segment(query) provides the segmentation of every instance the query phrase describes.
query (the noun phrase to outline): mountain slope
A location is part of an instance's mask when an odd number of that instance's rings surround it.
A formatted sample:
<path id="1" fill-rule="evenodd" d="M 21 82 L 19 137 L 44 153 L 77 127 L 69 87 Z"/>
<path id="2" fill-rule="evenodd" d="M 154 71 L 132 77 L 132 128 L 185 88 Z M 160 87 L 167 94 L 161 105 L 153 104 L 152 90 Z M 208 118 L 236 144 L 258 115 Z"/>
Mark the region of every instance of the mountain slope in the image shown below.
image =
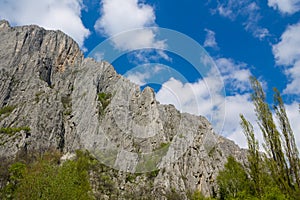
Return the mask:
<path id="1" fill-rule="evenodd" d="M 13 158 L 18 152 L 45 151 L 52 148 L 59 149 L 64 153 L 73 152 L 77 149 L 87 149 L 101 162 L 107 166 L 123 172 L 140 173 L 151 171 L 157 171 L 152 187 L 153 194 L 164 194 L 168 191 L 174 190 L 186 197 L 187 191 L 199 190 L 207 196 L 213 195 L 217 191 L 216 178 L 219 170 L 223 168 L 228 156 L 232 155 L 241 161 L 245 160 L 245 152 L 231 141 L 214 133 L 210 123 L 203 117 L 178 112 L 172 105 L 162 105 L 155 100 L 155 94 L 151 88 L 146 88 L 141 92 L 139 87 L 118 74 L 110 64 L 105 62 L 98 63 L 92 59 L 84 57 L 78 46 L 70 37 L 59 31 L 48 31 L 36 26 L 10 27 L 7 21 L 0 21 L 0 133 L 0 152 L 2 156 Z M 123 181 L 120 173 L 116 178 L 121 181 L 118 186 L 121 192 L 129 183 Z"/>

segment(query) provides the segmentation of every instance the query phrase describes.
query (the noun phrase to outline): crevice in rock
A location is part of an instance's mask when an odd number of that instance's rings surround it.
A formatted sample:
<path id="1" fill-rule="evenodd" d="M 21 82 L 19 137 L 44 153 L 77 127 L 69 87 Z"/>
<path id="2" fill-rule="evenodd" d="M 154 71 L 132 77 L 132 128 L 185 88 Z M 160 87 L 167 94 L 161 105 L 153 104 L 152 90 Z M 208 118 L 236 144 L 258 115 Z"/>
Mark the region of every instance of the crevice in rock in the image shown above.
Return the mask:
<path id="1" fill-rule="evenodd" d="M 41 66 L 39 70 L 39 76 L 41 80 L 45 81 L 48 85 L 50 88 L 52 85 L 51 78 L 53 63 L 51 58 L 43 58 L 43 60 L 38 62 L 42 62 L 37 64 L 39 65 L 40 64 Z"/>
<path id="2" fill-rule="evenodd" d="M 9 85 L 7 89 L 7 92 L 4 98 L 2 107 L 7 105 L 9 100 L 11 97 L 12 88 L 13 88 L 14 77 L 12 77 L 9 83 Z"/>
<path id="3" fill-rule="evenodd" d="M 58 148 L 62 153 L 65 147 L 65 133 L 64 122 L 62 122 L 61 127 L 61 132 L 59 136 L 60 136 L 60 139 L 58 144 Z"/>

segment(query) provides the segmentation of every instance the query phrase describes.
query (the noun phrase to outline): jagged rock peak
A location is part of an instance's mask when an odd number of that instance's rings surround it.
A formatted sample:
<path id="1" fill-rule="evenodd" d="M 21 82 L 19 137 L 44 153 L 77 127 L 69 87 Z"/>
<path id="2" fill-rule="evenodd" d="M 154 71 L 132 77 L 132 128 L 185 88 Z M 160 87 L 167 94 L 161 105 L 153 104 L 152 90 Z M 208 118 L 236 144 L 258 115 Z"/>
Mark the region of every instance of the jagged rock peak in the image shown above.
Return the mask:
<path id="1" fill-rule="evenodd" d="M 6 28 L 10 27 L 9 22 L 5 20 L 0 20 L 0 29 Z"/>

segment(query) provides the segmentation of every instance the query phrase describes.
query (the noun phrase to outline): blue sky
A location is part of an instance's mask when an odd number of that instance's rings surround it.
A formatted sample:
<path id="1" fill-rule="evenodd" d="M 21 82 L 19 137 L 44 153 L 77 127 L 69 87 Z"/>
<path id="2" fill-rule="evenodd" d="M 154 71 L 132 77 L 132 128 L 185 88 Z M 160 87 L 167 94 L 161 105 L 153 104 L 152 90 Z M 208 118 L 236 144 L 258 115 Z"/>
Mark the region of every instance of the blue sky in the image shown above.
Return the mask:
<path id="1" fill-rule="evenodd" d="M 37 0 L 10 1 L 0 0 L 0 18 L 6 19 L 13 25 L 37 24 L 47 29 L 61 30 L 68 34 L 76 40 L 87 57 L 97 45 L 109 39 L 114 50 L 126 52 L 112 63 L 117 71 L 143 87 L 147 85 L 154 87 L 158 100 L 163 104 L 173 103 L 180 111 L 206 116 L 214 125 L 219 133 L 233 140 L 241 146 L 245 147 L 246 143 L 239 125 L 239 114 L 243 113 L 251 121 L 255 123 L 255 116 L 250 99 L 251 92 L 248 80 L 249 76 L 254 75 L 262 82 L 268 97 L 268 101 L 272 103 L 272 88 L 276 87 L 282 92 L 291 121 L 295 132 L 297 143 L 300 147 L 300 131 L 298 106 L 300 98 L 300 0 L 266 0 L 262 1 L 236 0 L 181 1 L 167 0 L 162 1 L 154 0 Z M 184 56 L 168 51 L 170 37 L 161 38 L 160 28 L 171 30 L 186 36 L 182 44 L 189 38 L 193 40 L 211 56 L 218 72 L 212 70 L 208 73 L 199 75 L 193 65 Z M 143 28 L 138 32 L 132 32 L 126 40 L 115 37 L 116 33 L 124 37 L 124 32 L 132 30 L 137 28 Z M 193 51 L 187 47 L 182 47 L 187 53 L 200 58 L 201 52 Z M 151 47 L 151 50 L 139 49 L 144 46 Z M 222 79 L 223 85 L 219 82 L 215 79 Z M 152 26 L 158 29 L 147 29 Z M 225 93 L 220 89 L 224 87 Z M 105 59 L 105 56 L 98 59 Z"/>

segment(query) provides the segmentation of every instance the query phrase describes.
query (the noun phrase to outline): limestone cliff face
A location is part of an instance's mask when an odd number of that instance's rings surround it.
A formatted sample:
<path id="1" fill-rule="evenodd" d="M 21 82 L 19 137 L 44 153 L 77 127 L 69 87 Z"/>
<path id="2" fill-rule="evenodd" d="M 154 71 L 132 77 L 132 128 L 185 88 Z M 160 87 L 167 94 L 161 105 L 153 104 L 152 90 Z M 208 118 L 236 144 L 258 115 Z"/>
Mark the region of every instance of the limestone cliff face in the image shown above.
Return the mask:
<path id="1" fill-rule="evenodd" d="M 87 149 L 106 165 L 118 170 L 132 173 L 158 170 L 152 186 L 153 194 L 163 194 L 171 190 L 175 190 L 185 198 L 187 191 L 201 190 L 203 194 L 209 196 L 216 192 L 216 177 L 229 155 L 233 155 L 239 160 L 244 160 L 245 153 L 231 141 L 215 134 L 209 122 L 203 117 L 178 112 L 172 105 L 162 105 L 155 100 L 155 94 L 151 88 L 146 88 L 141 92 L 139 87 L 116 73 L 114 69 L 109 63 L 103 62 L 99 63 L 89 58 L 85 59 L 77 44 L 70 37 L 59 31 L 47 31 L 42 28 L 35 26 L 12 27 L 5 21 L 0 21 L 0 105 L 2 115 L 0 111 L 0 156 L 13 157 L 21 150 L 25 151 L 34 150 L 42 151 L 51 148 L 59 148 L 63 153 L 72 152 L 77 149 Z M 119 186 L 120 191 L 129 186 L 119 174 Z M 163 198 L 156 195 L 157 199 Z"/>

